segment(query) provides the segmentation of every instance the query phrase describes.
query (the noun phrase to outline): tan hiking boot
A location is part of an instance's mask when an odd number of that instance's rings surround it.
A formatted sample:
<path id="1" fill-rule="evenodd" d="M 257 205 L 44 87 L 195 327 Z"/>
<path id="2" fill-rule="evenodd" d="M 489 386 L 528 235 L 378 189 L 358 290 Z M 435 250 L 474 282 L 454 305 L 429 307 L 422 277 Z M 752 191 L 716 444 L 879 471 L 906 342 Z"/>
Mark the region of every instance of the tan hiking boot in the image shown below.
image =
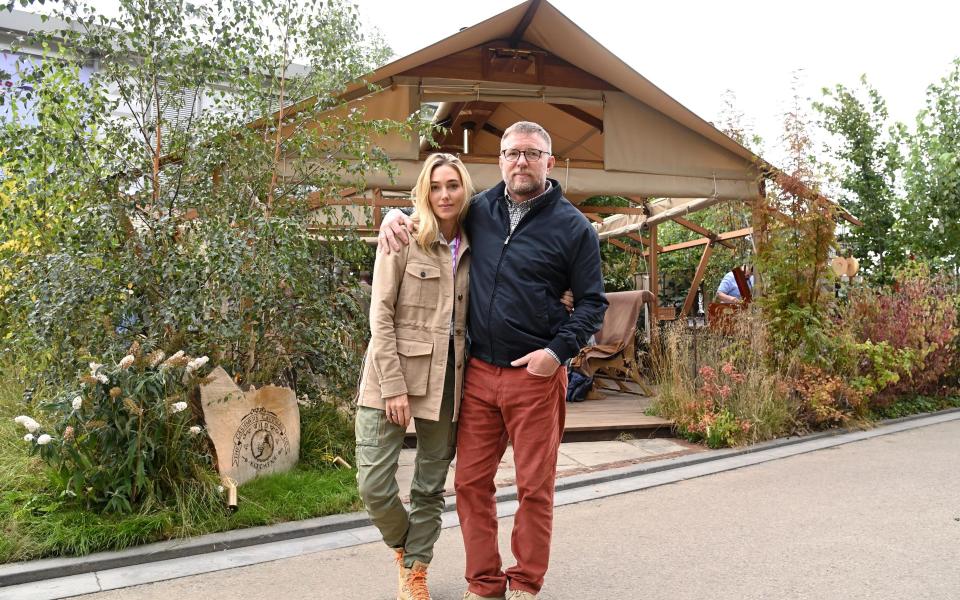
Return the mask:
<path id="1" fill-rule="evenodd" d="M 401 586 L 400 594 L 397 600 L 432 600 L 429 593 L 427 582 L 427 573 L 428 565 L 416 560 L 413 565 L 407 572 L 406 578 Z"/>
<path id="2" fill-rule="evenodd" d="M 464 595 L 462 600 L 505 600 L 505 596 L 487 597 L 483 597 L 469 591 L 466 591 Z"/>
<path id="3" fill-rule="evenodd" d="M 535 600 L 536 595 L 526 591 L 520 590 L 513 590 L 508 594 L 507 600 Z"/>
<path id="4" fill-rule="evenodd" d="M 409 569 L 405 568 L 403 560 L 404 554 L 404 548 L 394 548 L 395 556 L 395 560 L 398 570 L 398 600 L 402 599 L 403 586 L 408 574 Z"/>

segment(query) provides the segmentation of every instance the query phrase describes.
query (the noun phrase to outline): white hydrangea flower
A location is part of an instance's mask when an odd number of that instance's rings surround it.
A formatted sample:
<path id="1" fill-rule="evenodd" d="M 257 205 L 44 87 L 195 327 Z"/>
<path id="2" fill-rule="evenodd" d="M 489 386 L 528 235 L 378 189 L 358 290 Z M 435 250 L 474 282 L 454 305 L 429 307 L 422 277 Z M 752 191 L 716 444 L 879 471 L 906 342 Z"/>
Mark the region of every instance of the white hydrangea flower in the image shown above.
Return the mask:
<path id="1" fill-rule="evenodd" d="M 199 426 L 194 425 L 196 426 L 191 426 L 189 430 L 191 434 L 196 435 L 200 434 L 202 432 L 202 428 Z"/>
<path id="2" fill-rule="evenodd" d="M 218 485 L 217 488 L 218 493 L 220 493 L 222 494 L 225 490 L 224 486 L 220 485 Z"/>
<path id="3" fill-rule="evenodd" d="M 186 402 L 177 402 L 172 405 L 171 409 L 173 413 L 178 413 L 182 411 L 186 410 L 187 406 L 188 406 Z"/>
<path id="4" fill-rule="evenodd" d="M 168 358 L 161 364 L 164 366 L 168 366 L 172 363 L 180 359 L 184 356 L 184 350 L 179 350 Z"/>
<path id="5" fill-rule="evenodd" d="M 31 433 L 27 433 L 23 438 L 24 441 L 29 442 L 33 442 L 35 438 L 33 434 Z"/>
<path id="6" fill-rule="evenodd" d="M 49 444 L 52 440 L 51 436 L 47 434 L 41 434 L 37 439 L 37 444 L 40 445 L 45 445 Z"/>
<path id="7" fill-rule="evenodd" d="M 150 363 L 150 368 L 155 368 L 165 359 L 165 354 L 162 350 L 158 350 L 152 355 L 152 359 Z"/>
<path id="8" fill-rule="evenodd" d="M 78 396 L 76 396 L 72 401 L 72 406 L 73 410 L 80 410 L 82 406 L 82 397 Z"/>
<path id="9" fill-rule="evenodd" d="M 206 364 L 210 359 L 206 356 L 201 356 L 190 361 L 186 368 L 186 373 L 192 373 Z"/>
<path id="10" fill-rule="evenodd" d="M 98 370 L 104 365 L 94 362 L 90 362 L 89 364 L 91 377 L 92 376 L 96 376 Z"/>
<path id="11" fill-rule="evenodd" d="M 120 369 L 126 369 L 130 367 L 134 363 L 135 359 L 134 355 L 125 355 L 121 360 L 118 365 Z"/>
<path id="12" fill-rule="evenodd" d="M 14 419 L 16 423 L 21 425 L 27 429 L 31 433 L 35 433 L 40 427 L 39 423 L 31 417 L 23 415 L 20 415 Z"/>
<path id="13" fill-rule="evenodd" d="M 96 379 L 102 384 L 107 384 L 109 383 L 109 379 L 105 374 L 101 373 L 96 375 Z"/>

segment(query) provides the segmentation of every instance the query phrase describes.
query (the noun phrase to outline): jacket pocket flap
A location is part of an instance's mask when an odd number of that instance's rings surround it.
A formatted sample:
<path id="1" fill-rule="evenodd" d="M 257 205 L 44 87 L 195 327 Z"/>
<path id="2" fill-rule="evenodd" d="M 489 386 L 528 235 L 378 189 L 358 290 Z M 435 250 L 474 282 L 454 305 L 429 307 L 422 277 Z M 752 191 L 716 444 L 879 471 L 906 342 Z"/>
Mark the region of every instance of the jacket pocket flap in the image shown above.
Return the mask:
<path id="1" fill-rule="evenodd" d="M 440 270 L 437 266 L 420 263 L 411 263 L 406 266 L 406 274 L 419 279 L 435 279 L 440 277 Z"/>
<path id="2" fill-rule="evenodd" d="M 433 343 L 431 342 L 401 339 L 397 338 L 397 348 L 398 354 L 409 357 L 416 356 L 432 355 L 433 347 Z"/>

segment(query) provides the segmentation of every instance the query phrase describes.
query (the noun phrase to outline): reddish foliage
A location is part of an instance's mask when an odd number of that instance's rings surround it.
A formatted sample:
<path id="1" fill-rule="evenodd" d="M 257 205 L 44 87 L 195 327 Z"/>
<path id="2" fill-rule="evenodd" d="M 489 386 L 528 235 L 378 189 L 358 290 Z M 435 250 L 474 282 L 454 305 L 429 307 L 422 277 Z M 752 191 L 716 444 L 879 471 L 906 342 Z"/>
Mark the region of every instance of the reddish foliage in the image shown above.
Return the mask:
<path id="1" fill-rule="evenodd" d="M 958 335 L 955 297 L 947 282 L 942 278 L 919 272 L 901 276 L 891 289 L 880 291 L 865 289 L 852 295 L 848 315 L 848 322 L 859 341 L 886 342 L 895 349 L 912 349 L 921 359 L 921 364 L 902 376 L 900 381 L 883 390 L 876 400 L 881 406 L 905 394 L 935 395 L 943 392 L 942 385 L 956 358 L 954 345 Z"/>

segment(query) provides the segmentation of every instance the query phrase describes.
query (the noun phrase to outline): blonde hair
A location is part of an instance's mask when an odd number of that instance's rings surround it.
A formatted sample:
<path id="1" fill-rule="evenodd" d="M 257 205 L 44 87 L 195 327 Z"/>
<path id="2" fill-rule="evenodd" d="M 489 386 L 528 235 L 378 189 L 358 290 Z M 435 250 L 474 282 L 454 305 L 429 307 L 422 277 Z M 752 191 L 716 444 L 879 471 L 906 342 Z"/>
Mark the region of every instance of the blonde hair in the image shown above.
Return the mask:
<path id="1" fill-rule="evenodd" d="M 460 159 L 452 154 L 442 153 L 436 153 L 431 155 L 425 160 L 415 186 L 411 192 L 415 210 L 415 220 L 418 224 L 418 230 L 414 237 L 422 248 L 439 242 L 440 235 L 438 222 L 430 204 L 430 193 L 432 172 L 439 166 L 450 166 L 458 172 L 465 194 L 465 198 L 457 218 L 458 224 L 462 224 L 467 213 L 474 188 L 469 173 Z"/>

